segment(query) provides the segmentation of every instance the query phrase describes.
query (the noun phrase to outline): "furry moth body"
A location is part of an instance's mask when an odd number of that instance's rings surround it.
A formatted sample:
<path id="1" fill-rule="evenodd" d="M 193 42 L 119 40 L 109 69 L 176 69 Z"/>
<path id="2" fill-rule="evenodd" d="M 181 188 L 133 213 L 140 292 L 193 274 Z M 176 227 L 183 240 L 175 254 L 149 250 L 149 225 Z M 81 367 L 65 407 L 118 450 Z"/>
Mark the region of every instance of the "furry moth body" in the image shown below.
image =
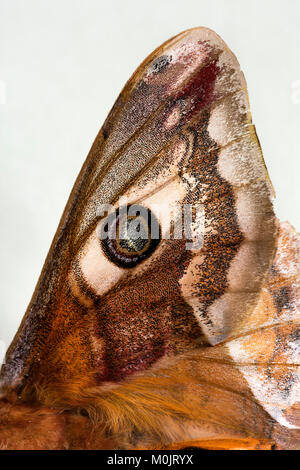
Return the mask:
<path id="1" fill-rule="evenodd" d="M 126 448 L 176 445 L 180 442 L 243 439 L 286 447 L 299 445 L 296 418 L 299 400 L 299 371 L 297 367 L 297 325 L 299 314 L 297 303 L 299 266 L 295 260 L 294 273 L 290 275 L 289 250 L 298 258 L 299 243 L 289 227 L 282 226 L 280 236 L 272 204 L 272 189 L 251 117 L 245 80 L 235 56 L 215 33 L 205 28 L 197 28 L 182 33 L 161 46 L 146 59 L 125 86 L 97 137 L 73 189 L 32 299 L 19 330 L 10 347 L 1 374 L 2 395 L 8 402 L 8 422 L 14 410 L 34 404 L 54 415 L 54 410 L 85 410 L 97 424 L 93 440 L 82 437 L 80 446 Z M 100 232 L 114 214 L 118 233 L 123 230 L 120 212 L 125 204 L 146 209 L 159 226 L 159 240 L 153 244 L 135 245 L 132 240 L 102 244 L 99 238 Z M 201 245 L 187 249 L 187 239 L 168 237 L 169 227 L 175 227 L 183 205 L 203 207 L 204 219 Z M 196 228 L 191 235 L 195 243 L 200 235 Z M 90 424 L 88 417 L 77 417 Z"/>

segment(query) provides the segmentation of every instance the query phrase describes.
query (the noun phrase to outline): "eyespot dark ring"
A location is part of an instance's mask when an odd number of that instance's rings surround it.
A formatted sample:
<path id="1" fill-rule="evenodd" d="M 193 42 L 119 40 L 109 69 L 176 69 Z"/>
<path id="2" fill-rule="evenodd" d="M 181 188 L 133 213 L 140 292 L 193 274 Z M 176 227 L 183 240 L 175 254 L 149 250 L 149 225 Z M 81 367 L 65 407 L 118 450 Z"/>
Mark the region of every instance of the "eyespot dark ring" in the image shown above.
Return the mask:
<path id="1" fill-rule="evenodd" d="M 115 264 L 123 268 L 133 268 L 151 255 L 157 247 L 161 238 L 161 229 L 158 221 L 155 215 L 149 209 L 137 204 L 120 207 L 105 219 L 101 227 L 100 239 L 103 250 L 107 258 Z"/>

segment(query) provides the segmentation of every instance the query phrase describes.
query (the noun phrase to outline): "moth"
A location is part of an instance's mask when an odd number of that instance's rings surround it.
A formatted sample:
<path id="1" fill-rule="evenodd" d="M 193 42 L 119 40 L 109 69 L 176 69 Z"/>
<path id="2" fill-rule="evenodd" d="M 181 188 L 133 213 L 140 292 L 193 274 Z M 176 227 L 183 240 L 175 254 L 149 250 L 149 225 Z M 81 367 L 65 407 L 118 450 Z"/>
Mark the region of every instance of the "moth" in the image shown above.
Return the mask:
<path id="1" fill-rule="evenodd" d="M 0 443 L 4 449 L 178 449 L 191 446 L 207 449 L 300 449 L 299 312 L 300 238 L 288 223 L 279 223 L 273 211 L 273 191 L 251 116 L 245 79 L 236 58 L 219 36 L 211 30 L 200 27 L 184 32 L 169 40 L 147 57 L 125 86 L 95 140 L 70 196 L 26 314 L 8 351 L 1 373 Z"/>

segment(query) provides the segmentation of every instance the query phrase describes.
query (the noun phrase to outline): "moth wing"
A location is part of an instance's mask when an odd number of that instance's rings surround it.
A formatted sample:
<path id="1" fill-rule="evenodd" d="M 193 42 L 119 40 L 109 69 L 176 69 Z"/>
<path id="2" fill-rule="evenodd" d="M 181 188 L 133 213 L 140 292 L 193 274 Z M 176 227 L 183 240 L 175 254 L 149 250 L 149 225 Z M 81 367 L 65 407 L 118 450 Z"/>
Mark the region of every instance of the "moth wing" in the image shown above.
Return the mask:
<path id="1" fill-rule="evenodd" d="M 8 353 L 3 382 L 9 384 L 17 382 L 30 362 L 38 353 L 44 356 L 43 367 L 50 367 L 63 356 L 60 351 L 72 351 L 79 363 L 69 362 L 67 368 L 70 379 L 78 373 L 81 379 L 92 372 L 88 352 L 92 344 L 95 358 L 107 347 L 113 360 L 107 365 L 101 365 L 103 374 L 109 369 L 114 374 L 119 367 L 121 350 L 125 369 L 132 349 L 141 351 L 146 348 L 143 338 L 149 338 L 151 352 L 150 359 L 138 362 L 144 366 L 157 360 L 156 343 L 160 344 L 159 356 L 164 355 L 170 343 L 179 351 L 196 344 L 202 331 L 210 344 L 217 344 L 241 333 L 256 305 L 273 257 L 277 228 L 272 205 L 272 191 L 251 117 L 245 81 L 236 58 L 217 34 L 205 28 L 195 28 L 179 35 L 164 44 L 146 59 L 125 86 L 93 145 L 69 199 L 38 284 L 19 331 Z M 139 202 L 157 214 L 162 231 L 162 241 L 151 257 L 131 270 L 119 268 L 108 259 L 99 242 L 99 228 L 104 221 L 103 206 L 110 205 L 112 212 L 125 202 Z M 169 228 L 176 225 L 184 206 L 200 207 L 204 217 L 199 221 L 194 213 L 191 236 L 183 232 L 183 238 L 168 239 Z M 97 301 L 97 315 L 92 315 L 93 325 L 84 325 L 82 311 L 93 307 Z M 75 333 L 82 337 L 84 326 L 90 331 L 102 331 L 89 341 L 79 341 Z"/>
<path id="2" fill-rule="evenodd" d="M 215 33 L 205 28 L 197 28 L 182 33 L 163 45 L 147 58 L 126 85 L 108 117 L 91 150 L 85 172 L 86 194 L 78 216 L 76 238 L 81 242 L 92 223 L 97 223 L 100 204 L 112 204 L 117 208 L 122 201 L 139 202 L 159 212 L 159 218 L 162 228 L 162 238 L 168 238 L 169 227 L 175 224 L 180 216 L 177 209 L 184 204 L 202 208 L 203 220 L 194 222 L 190 248 L 181 260 L 181 265 L 186 267 L 178 285 L 182 297 L 197 320 L 208 341 L 214 345 L 241 332 L 241 326 L 256 305 L 261 287 L 271 264 L 274 252 L 277 228 L 272 205 L 273 193 L 251 117 L 245 80 L 235 56 Z M 119 279 L 122 283 L 131 282 L 131 274 L 127 273 Z M 165 270 L 172 269 L 165 255 Z M 173 240 L 165 241 L 164 246 L 170 245 Z"/>

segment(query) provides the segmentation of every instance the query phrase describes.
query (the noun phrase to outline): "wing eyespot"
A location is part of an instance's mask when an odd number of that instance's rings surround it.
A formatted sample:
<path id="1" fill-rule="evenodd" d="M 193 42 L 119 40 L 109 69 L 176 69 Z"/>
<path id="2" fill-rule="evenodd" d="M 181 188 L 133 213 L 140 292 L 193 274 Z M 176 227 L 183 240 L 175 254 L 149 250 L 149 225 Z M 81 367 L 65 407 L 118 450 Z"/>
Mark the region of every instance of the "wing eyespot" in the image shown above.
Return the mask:
<path id="1" fill-rule="evenodd" d="M 158 221 L 155 215 L 149 209 L 137 204 L 120 207 L 107 217 L 103 223 L 100 232 L 100 240 L 102 247 L 104 253 L 109 260 L 118 266 L 124 268 L 133 268 L 149 257 L 156 250 L 161 238 L 161 229 Z"/>

